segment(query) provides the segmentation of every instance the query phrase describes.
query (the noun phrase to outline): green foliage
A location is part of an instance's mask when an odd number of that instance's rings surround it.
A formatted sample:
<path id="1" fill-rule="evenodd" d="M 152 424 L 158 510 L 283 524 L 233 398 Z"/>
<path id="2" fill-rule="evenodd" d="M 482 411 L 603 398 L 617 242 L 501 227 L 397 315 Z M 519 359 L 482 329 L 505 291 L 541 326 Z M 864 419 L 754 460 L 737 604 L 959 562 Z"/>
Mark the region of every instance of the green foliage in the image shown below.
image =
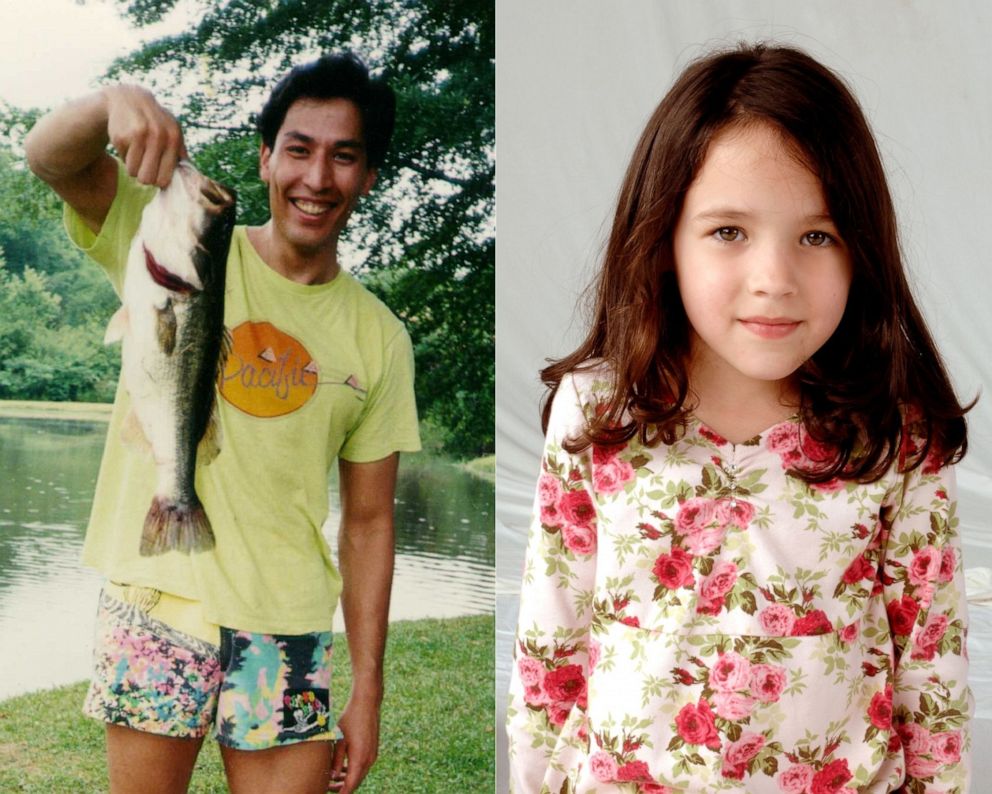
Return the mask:
<path id="1" fill-rule="evenodd" d="M 97 322 L 86 320 L 77 326 L 64 322 L 63 298 L 52 291 L 48 277 L 27 266 L 19 276 L 0 265 L 0 399 L 37 399 L 42 400 L 105 401 L 112 398 L 118 371 L 118 354 L 102 345 L 102 329 Z"/>
<path id="2" fill-rule="evenodd" d="M 19 140 L 36 119 L 37 112 L 0 107 L 0 252 L 0 373 L 0 399 L 111 401 L 119 367 L 119 351 L 102 346 L 103 327 L 118 302 L 105 277 L 70 244 L 61 229 L 61 206 L 54 194 L 28 171 L 24 163 L 14 153 Z"/>
<path id="3" fill-rule="evenodd" d="M 267 195 L 257 176 L 257 145 L 251 112 L 258 110 L 275 79 L 292 66 L 325 52 L 352 49 L 397 91 L 398 116 L 392 149 L 374 190 L 352 221 L 342 248 L 386 303 L 406 321 L 414 342 L 418 371 L 418 402 L 422 417 L 445 429 L 445 450 L 462 457 L 493 451 L 494 360 L 494 14 L 491 0 L 282 0 L 242 0 L 223 2 L 198 1 L 197 21 L 187 32 L 155 41 L 112 65 L 110 79 L 141 78 L 180 119 L 200 169 L 238 190 L 240 221 L 257 225 L 267 218 Z M 119 0 L 120 9 L 134 24 L 145 25 L 162 17 L 176 5 L 176 0 Z"/>

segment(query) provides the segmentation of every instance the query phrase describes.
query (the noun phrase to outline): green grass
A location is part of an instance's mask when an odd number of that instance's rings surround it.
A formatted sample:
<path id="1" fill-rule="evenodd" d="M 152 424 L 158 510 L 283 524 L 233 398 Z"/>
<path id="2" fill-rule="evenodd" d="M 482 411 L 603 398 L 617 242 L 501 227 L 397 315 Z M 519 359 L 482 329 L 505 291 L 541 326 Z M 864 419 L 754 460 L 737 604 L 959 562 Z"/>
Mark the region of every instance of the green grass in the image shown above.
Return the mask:
<path id="1" fill-rule="evenodd" d="M 0 400 L 0 417 L 16 418 L 73 420 L 102 421 L 109 421 L 112 407 L 109 403 L 53 402 L 43 401 L 8 400 Z"/>
<path id="2" fill-rule="evenodd" d="M 494 790 L 493 616 L 392 623 L 386 661 L 386 698 L 383 705 L 379 759 L 363 785 L 362 791 L 413 794 L 488 794 Z M 0 703 L 0 792 L 96 794 L 107 790 L 102 724 L 82 716 L 80 710 L 86 686 L 82 683 L 21 696 Z M 216 742 L 205 742 L 189 791 L 195 794 L 221 794 L 227 791 Z M 333 703 L 339 711 L 347 697 L 349 671 L 344 636 L 336 637 Z"/>

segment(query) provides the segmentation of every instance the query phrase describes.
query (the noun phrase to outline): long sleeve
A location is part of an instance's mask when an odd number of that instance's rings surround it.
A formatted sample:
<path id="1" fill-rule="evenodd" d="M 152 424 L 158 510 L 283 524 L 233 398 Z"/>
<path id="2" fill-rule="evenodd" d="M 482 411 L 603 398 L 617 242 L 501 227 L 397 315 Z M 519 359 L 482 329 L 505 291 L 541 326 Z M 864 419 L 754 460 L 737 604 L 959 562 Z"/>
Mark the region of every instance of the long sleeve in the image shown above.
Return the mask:
<path id="1" fill-rule="evenodd" d="M 966 647 L 967 614 L 961 552 L 957 529 L 955 477 L 951 466 L 939 470 L 929 461 L 904 477 L 901 491 L 886 508 L 888 529 L 882 575 L 884 595 L 894 647 L 893 725 L 902 745 L 906 778 L 901 791 L 911 794 L 964 793 L 969 790 L 971 744 L 969 730 L 973 701 L 968 685 L 968 663 Z"/>
<path id="2" fill-rule="evenodd" d="M 589 451 L 575 456 L 562 449 L 562 442 L 580 429 L 585 420 L 572 377 L 564 378 L 553 402 L 534 506 L 520 597 L 520 610 L 511 678 L 507 725 L 509 743 L 511 791 L 517 794 L 537 794 L 557 759 L 552 756 L 561 736 L 580 742 L 585 735 L 586 680 L 589 662 L 589 638 L 596 555 L 596 514 L 592 495 Z"/>

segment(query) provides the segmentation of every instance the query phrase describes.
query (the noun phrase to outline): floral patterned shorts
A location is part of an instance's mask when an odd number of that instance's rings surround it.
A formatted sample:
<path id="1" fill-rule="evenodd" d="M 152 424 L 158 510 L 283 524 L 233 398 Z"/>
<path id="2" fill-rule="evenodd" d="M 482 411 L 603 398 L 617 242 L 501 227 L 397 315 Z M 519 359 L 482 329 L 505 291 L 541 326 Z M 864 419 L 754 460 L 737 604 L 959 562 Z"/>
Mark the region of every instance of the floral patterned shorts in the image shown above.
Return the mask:
<path id="1" fill-rule="evenodd" d="M 84 714 L 103 721 L 165 736 L 191 738 L 207 736 L 213 726 L 218 742 L 239 750 L 259 750 L 308 740 L 333 740 L 339 738 L 330 707 L 329 693 L 332 632 L 318 632 L 302 635 L 274 635 L 219 628 L 219 645 L 179 629 L 154 616 L 160 600 L 182 601 L 152 589 L 108 585 L 100 595 L 94 653 L 94 674 L 83 708 Z M 197 602 L 184 602 L 186 609 L 199 609 Z"/>

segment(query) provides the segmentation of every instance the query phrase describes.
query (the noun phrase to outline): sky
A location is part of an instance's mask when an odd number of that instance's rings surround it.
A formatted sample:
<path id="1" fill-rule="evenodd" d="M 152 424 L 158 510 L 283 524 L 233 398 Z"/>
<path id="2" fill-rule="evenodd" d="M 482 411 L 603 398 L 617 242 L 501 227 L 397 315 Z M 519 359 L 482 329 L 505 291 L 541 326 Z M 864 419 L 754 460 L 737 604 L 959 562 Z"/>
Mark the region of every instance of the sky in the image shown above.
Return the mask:
<path id="1" fill-rule="evenodd" d="M 133 51 L 141 42 L 183 30 L 193 8 L 192 0 L 180 0 L 175 11 L 159 25 L 137 31 L 119 16 L 116 3 L 111 0 L 0 0 L 0 100 L 21 108 L 49 108 L 95 89 L 97 79 L 115 58 Z"/>

